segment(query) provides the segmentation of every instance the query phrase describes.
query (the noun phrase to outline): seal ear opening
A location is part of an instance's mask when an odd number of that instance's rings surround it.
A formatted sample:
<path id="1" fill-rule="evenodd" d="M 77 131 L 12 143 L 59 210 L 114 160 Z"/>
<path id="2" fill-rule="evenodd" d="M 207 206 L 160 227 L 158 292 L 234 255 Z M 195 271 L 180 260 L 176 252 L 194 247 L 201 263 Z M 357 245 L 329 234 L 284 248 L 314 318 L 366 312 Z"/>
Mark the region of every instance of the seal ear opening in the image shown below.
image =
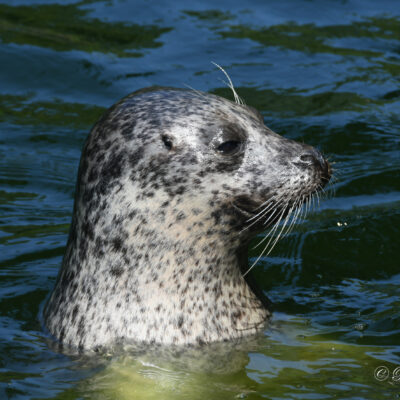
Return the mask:
<path id="1" fill-rule="evenodd" d="M 172 139 L 169 137 L 165 135 L 163 135 L 162 138 L 162 140 L 165 146 L 168 150 L 171 150 L 173 146 Z"/>

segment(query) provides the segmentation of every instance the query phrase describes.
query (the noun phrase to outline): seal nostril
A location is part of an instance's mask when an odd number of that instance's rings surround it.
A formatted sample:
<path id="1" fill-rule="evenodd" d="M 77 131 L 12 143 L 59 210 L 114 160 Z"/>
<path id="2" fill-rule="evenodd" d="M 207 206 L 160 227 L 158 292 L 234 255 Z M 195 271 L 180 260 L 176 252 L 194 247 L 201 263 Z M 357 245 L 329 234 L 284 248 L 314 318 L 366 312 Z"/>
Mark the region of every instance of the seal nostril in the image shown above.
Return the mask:
<path id="1" fill-rule="evenodd" d="M 307 152 L 299 156 L 299 159 L 303 165 L 311 166 L 311 165 L 315 167 L 320 170 L 321 181 L 322 179 L 321 185 L 324 186 L 329 182 L 331 175 L 331 169 L 329 164 L 318 150 L 314 149 L 308 150 L 307 148 Z"/>
<path id="2" fill-rule="evenodd" d="M 320 152 L 316 149 L 314 148 L 310 148 L 312 149 L 307 149 L 304 153 L 299 156 L 300 161 L 305 164 L 308 165 L 313 165 L 317 167 L 325 168 L 326 164 L 326 162 L 324 158 Z"/>
<path id="3" fill-rule="evenodd" d="M 314 164 L 317 161 L 315 156 L 311 154 L 304 154 L 300 156 L 300 160 L 310 165 Z"/>

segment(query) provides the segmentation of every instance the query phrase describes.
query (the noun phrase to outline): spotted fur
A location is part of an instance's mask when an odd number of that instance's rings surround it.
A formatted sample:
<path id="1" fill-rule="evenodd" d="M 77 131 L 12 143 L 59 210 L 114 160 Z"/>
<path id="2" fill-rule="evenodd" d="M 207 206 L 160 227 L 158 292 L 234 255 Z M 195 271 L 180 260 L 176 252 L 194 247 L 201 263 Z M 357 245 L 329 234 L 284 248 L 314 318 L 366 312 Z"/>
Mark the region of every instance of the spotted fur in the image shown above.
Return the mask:
<path id="1" fill-rule="evenodd" d="M 270 315 L 264 299 L 242 275 L 248 260 L 242 256 L 248 242 L 260 228 L 256 223 L 251 229 L 242 230 L 253 209 L 278 193 L 293 201 L 301 195 L 313 192 L 321 182 L 324 168 L 323 161 L 315 162 L 319 155 L 310 147 L 279 136 L 265 126 L 261 116 L 253 109 L 210 94 L 170 88 L 151 88 L 131 94 L 109 109 L 93 128 L 84 147 L 79 168 L 73 217 L 66 251 L 56 284 L 44 311 L 45 325 L 61 344 L 87 349 L 127 339 L 145 343 L 180 344 L 198 344 L 234 339 L 258 332 Z M 240 143 L 236 151 L 226 154 L 219 151 L 220 145 L 227 142 Z M 304 162 L 303 154 L 313 154 L 312 162 Z"/>

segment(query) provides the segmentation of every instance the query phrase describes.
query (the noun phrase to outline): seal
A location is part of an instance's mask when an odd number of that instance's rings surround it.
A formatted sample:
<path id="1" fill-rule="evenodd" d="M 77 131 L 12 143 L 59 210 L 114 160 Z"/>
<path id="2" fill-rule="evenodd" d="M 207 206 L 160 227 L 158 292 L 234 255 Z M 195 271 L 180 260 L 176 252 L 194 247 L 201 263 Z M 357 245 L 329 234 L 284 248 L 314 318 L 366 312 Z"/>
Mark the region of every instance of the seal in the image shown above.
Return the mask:
<path id="1" fill-rule="evenodd" d="M 44 309 L 44 323 L 61 345 L 86 350 L 128 340 L 148 344 L 200 344 L 237 339 L 261 331 L 270 315 L 267 300 L 245 274 L 247 267 L 247 245 L 254 235 L 270 227 L 277 228 L 330 179 L 330 166 L 316 149 L 278 135 L 265 126 L 262 116 L 254 109 L 211 94 L 183 89 L 153 87 L 132 93 L 110 108 L 94 126 L 85 143 L 80 162 L 72 222 L 65 254 L 55 287 Z"/>

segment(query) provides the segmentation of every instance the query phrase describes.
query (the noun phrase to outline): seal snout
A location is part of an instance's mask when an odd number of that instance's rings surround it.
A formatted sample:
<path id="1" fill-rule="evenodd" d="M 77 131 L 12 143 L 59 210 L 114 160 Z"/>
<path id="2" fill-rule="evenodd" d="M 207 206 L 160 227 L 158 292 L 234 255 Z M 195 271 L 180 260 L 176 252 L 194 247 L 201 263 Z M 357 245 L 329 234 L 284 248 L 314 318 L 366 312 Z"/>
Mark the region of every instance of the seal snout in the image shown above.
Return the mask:
<path id="1" fill-rule="evenodd" d="M 329 181 L 331 177 L 331 167 L 329 163 L 323 156 L 321 152 L 314 148 L 310 147 L 305 150 L 299 157 L 300 162 L 299 160 L 298 164 L 306 166 L 312 166 L 319 169 L 321 174 L 321 186 L 324 187 Z"/>

